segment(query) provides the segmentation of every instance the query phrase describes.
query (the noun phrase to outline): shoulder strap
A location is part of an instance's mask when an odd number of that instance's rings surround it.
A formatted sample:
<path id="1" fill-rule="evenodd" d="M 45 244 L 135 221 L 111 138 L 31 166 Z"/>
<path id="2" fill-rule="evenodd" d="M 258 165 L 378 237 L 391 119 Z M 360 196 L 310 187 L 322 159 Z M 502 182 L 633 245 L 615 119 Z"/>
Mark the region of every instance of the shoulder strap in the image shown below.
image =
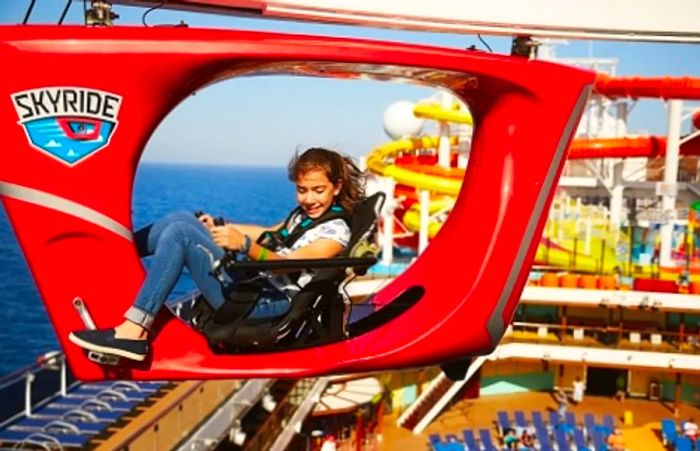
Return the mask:
<path id="1" fill-rule="evenodd" d="M 288 230 L 291 224 L 295 222 L 296 218 L 304 213 L 300 206 L 292 210 L 279 229 L 273 231 L 271 230 L 264 232 L 258 239 L 256 243 L 271 250 L 274 250 L 284 246 L 285 239 L 288 234 L 287 230 Z"/>
<path id="2" fill-rule="evenodd" d="M 318 218 L 314 219 L 308 217 L 301 207 L 298 207 L 291 212 L 280 229 L 266 232 L 259 238 L 257 243 L 272 250 L 280 248 L 291 248 L 294 243 L 306 232 L 326 222 L 338 219 L 342 219 L 349 224 L 349 216 L 346 211 L 342 206 L 334 204 L 331 208 Z"/>

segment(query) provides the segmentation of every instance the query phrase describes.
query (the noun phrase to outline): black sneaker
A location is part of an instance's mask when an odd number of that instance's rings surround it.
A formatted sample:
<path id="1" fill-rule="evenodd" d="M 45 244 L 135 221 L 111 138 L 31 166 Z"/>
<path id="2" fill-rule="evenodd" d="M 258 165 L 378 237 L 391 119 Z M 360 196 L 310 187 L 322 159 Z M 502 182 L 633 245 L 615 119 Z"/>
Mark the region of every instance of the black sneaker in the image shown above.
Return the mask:
<path id="1" fill-rule="evenodd" d="M 146 358 L 148 351 L 148 341 L 144 339 L 140 340 L 115 338 L 115 329 L 103 329 L 101 330 L 85 330 L 70 333 L 69 338 L 75 344 L 85 349 L 93 351 L 122 357 L 138 361 L 142 361 Z"/>

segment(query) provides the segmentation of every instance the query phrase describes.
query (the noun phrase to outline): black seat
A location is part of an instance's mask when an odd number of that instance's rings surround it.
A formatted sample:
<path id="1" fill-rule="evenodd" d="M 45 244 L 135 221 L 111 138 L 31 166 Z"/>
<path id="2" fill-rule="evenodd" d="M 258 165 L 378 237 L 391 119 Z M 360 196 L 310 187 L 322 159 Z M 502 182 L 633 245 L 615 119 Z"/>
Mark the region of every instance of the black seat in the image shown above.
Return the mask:
<path id="1" fill-rule="evenodd" d="M 351 276 L 364 274 L 376 261 L 376 251 L 371 245 L 376 230 L 377 220 L 385 199 L 385 193 L 377 193 L 357 203 L 353 210 L 350 223 L 351 235 L 348 247 L 337 257 L 328 259 L 278 260 L 259 262 L 248 261 L 240 262 L 232 261 L 224 267 L 229 272 L 274 270 L 279 269 L 292 270 L 315 269 L 315 276 L 292 298 L 289 311 L 280 317 L 252 319 L 246 317 L 254 305 L 254 299 L 251 294 L 262 287 L 252 284 L 243 284 L 218 311 L 214 312 L 206 301 L 200 298 L 196 301 L 193 311 L 192 325 L 207 337 L 213 350 L 224 353 L 287 349 L 312 346 L 346 338 L 346 303 L 340 291 L 341 284 Z"/>

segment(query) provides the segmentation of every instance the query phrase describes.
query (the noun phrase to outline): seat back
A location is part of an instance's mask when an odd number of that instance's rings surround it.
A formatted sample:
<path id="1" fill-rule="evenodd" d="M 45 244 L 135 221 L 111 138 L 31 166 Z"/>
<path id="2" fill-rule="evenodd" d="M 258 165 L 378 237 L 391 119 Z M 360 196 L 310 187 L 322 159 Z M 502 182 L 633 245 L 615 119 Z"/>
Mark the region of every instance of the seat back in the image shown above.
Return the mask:
<path id="1" fill-rule="evenodd" d="M 289 311 L 280 317 L 255 319 L 242 317 L 232 321 L 229 317 L 226 322 L 217 321 L 213 314 L 213 320 L 205 321 L 201 331 L 210 339 L 210 343 L 217 352 L 237 352 L 250 349 L 265 350 L 273 346 L 277 349 L 303 347 L 338 340 L 344 337 L 344 319 L 345 304 L 339 290 L 340 286 L 347 278 L 349 272 L 356 272 L 360 270 L 343 266 L 319 269 L 308 283 L 292 299 Z M 367 257 L 372 251 L 370 244 L 376 230 L 377 221 L 385 199 L 385 194 L 380 192 L 368 197 L 357 203 L 353 210 L 350 223 L 351 234 L 348 245 L 338 257 Z"/>

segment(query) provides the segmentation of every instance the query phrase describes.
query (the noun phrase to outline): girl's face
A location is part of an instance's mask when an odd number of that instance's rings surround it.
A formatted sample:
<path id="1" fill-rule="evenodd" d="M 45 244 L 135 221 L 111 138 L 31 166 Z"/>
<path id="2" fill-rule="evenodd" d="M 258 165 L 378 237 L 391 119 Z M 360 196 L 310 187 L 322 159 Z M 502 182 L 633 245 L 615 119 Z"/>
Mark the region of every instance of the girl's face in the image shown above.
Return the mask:
<path id="1" fill-rule="evenodd" d="M 317 218 L 324 214 L 333 204 L 334 198 L 340 192 L 341 186 L 340 182 L 335 184 L 330 181 L 325 171 L 321 168 L 314 168 L 300 174 L 296 182 L 297 202 L 310 218 Z"/>

